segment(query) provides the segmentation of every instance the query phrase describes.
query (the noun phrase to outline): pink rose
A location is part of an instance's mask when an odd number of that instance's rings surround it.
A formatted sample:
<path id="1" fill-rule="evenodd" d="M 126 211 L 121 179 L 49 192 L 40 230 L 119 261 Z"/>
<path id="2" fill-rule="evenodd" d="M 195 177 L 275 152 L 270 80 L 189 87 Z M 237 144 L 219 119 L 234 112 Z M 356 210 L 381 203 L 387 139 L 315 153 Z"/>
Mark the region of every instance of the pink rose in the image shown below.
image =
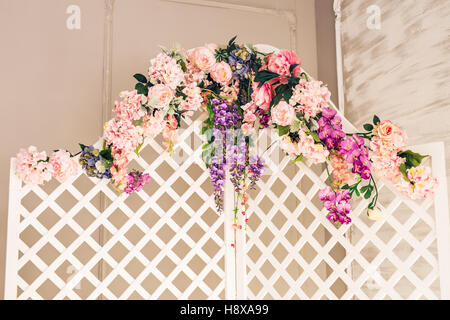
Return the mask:
<path id="1" fill-rule="evenodd" d="M 296 113 L 294 108 L 290 105 L 284 101 L 281 101 L 272 110 L 271 117 L 272 115 L 272 121 L 278 125 L 282 126 L 286 126 L 290 125 L 294 121 L 296 117 Z"/>
<path id="2" fill-rule="evenodd" d="M 282 50 L 279 53 L 270 55 L 267 58 L 267 68 L 271 71 L 279 74 L 283 76 L 289 76 L 290 72 L 289 70 L 290 66 L 294 64 L 299 64 L 294 70 L 295 77 L 299 75 L 301 71 L 301 66 L 300 68 L 301 61 L 293 51 Z"/>
<path id="3" fill-rule="evenodd" d="M 161 84 L 156 84 L 149 89 L 149 100 L 151 101 L 154 99 L 158 99 L 158 103 L 154 106 L 157 108 L 163 108 L 168 106 L 174 97 L 173 92 L 168 86 Z"/>
<path id="4" fill-rule="evenodd" d="M 376 128 L 377 134 L 381 139 L 386 140 L 391 140 L 398 129 L 391 121 L 387 120 L 385 120 L 377 124 Z"/>
<path id="5" fill-rule="evenodd" d="M 49 160 L 50 171 L 53 177 L 57 179 L 58 181 L 62 183 L 72 176 L 76 175 L 78 172 L 78 164 L 76 160 L 70 156 L 69 152 L 62 150 L 54 152 L 51 156 Z"/>
<path id="6" fill-rule="evenodd" d="M 267 83 L 258 88 L 258 83 L 256 83 L 254 90 L 252 94 L 252 99 L 258 107 L 265 111 L 269 109 L 272 98 L 271 88 L 270 84 Z"/>
<path id="7" fill-rule="evenodd" d="M 200 70 L 205 71 L 209 71 L 213 66 L 216 62 L 215 55 L 214 57 L 214 52 L 210 49 L 206 47 L 199 47 L 194 49 L 191 55 L 191 59 L 192 61 Z"/>
<path id="8" fill-rule="evenodd" d="M 218 83 L 222 85 L 227 85 L 230 81 L 232 77 L 232 71 L 228 63 L 224 62 L 220 62 L 214 64 L 211 69 L 210 74 L 213 80 Z"/>

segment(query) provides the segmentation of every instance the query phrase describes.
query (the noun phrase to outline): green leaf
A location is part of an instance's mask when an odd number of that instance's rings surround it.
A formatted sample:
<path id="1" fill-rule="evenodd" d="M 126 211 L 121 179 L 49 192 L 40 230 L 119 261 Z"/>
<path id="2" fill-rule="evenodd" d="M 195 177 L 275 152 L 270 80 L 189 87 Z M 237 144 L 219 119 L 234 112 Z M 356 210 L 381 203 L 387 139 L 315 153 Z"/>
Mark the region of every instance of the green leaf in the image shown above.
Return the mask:
<path id="1" fill-rule="evenodd" d="M 319 134 L 318 136 L 317 132 L 313 131 L 306 133 L 313 137 L 314 141 L 318 143 L 320 143 L 323 141 L 319 138 Z"/>
<path id="2" fill-rule="evenodd" d="M 112 152 L 111 148 L 110 148 L 100 151 L 100 156 L 105 159 L 110 161 L 114 160 L 112 158 L 111 150 Z"/>
<path id="3" fill-rule="evenodd" d="M 284 91 L 284 96 L 283 94 L 284 99 L 288 104 L 289 102 L 289 101 L 291 98 L 293 94 L 293 91 L 289 89 L 288 89 Z"/>
<path id="4" fill-rule="evenodd" d="M 264 70 L 257 72 L 255 75 L 254 81 L 259 83 L 258 87 L 260 87 L 267 82 L 271 80 L 280 76 L 279 74 L 268 70 Z"/>
<path id="5" fill-rule="evenodd" d="M 421 163 L 423 159 L 427 157 L 427 155 L 422 155 L 418 153 L 416 153 L 410 150 L 405 150 L 405 151 L 398 153 L 398 156 L 403 158 L 406 160 L 405 163 L 406 169 L 412 168 L 413 167 L 417 167 Z"/>
<path id="6" fill-rule="evenodd" d="M 87 146 L 83 144 L 79 143 L 79 145 L 82 151 L 84 151 L 84 150 Z"/>
<path id="7" fill-rule="evenodd" d="M 278 135 L 281 136 L 282 136 L 288 133 L 290 129 L 289 126 L 277 126 L 278 131 Z"/>
<path id="8" fill-rule="evenodd" d="M 184 60 L 181 59 L 178 61 L 184 73 L 185 72 L 187 71 L 187 67 Z"/>
<path id="9" fill-rule="evenodd" d="M 404 163 L 400 165 L 399 168 L 400 171 L 405 178 L 405 179 L 409 180 L 408 176 L 407 175 L 407 169 L 405 163 Z"/>
<path id="10" fill-rule="evenodd" d="M 138 94 L 148 95 L 148 87 L 142 83 L 137 83 L 135 87 L 135 90 L 136 88 Z"/>
<path id="11" fill-rule="evenodd" d="M 234 43 L 237 37 L 237 35 L 235 36 L 229 40 L 228 45 L 228 46 L 232 46 Z"/>
<path id="12" fill-rule="evenodd" d="M 367 190 L 364 195 L 365 200 L 366 199 L 369 199 L 371 196 L 372 191 L 371 189 L 367 189 Z"/>
<path id="13" fill-rule="evenodd" d="M 360 193 L 356 187 L 355 189 L 353 189 L 358 197 L 360 196 Z"/>
<path id="14" fill-rule="evenodd" d="M 369 185 L 367 185 L 362 187 L 361 186 L 360 192 L 363 193 L 367 191 L 369 187 Z"/>
<path id="15" fill-rule="evenodd" d="M 300 64 L 294 64 L 290 66 L 289 71 L 292 76 L 293 74 L 294 69 Z"/>
<path id="16" fill-rule="evenodd" d="M 303 156 L 303 154 L 301 154 L 297 156 L 293 161 L 293 163 L 295 163 L 302 160 Z"/>
<path id="17" fill-rule="evenodd" d="M 350 186 L 347 184 L 346 184 L 343 186 L 342 187 L 343 190 L 348 189 L 350 189 Z"/>
<path id="18" fill-rule="evenodd" d="M 380 120 L 378 116 L 374 115 L 373 120 L 373 124 L 376 125 L 380 122 Z"/>
<path id="19" fill-rule="evenodd" d="M 140 74 L 134 74 L 133 77 L 138 81 L 144 84 L 148 83 L 147 82 L 147 78 L 144 75 Z"/>
<path id="20" fill-rule="evenodd" d="M 368 124 L 364 124 L 363 127 L 366 131 L 372 131 L 374 128 L 372 124 L 366 123 Z"/>

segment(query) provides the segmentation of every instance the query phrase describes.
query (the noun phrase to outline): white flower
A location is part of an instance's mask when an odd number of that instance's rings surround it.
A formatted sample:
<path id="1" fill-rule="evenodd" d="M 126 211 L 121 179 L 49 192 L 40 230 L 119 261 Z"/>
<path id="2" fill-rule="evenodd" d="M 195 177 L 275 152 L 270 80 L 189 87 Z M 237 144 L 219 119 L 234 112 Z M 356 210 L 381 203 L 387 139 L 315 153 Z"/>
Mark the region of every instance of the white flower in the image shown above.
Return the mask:
<path id="1" fill-rule="evenodd" d="M 373 208 L 375 209 L 368 209 L 367 214 L 369 219 L 374 220 L 379 220 L 383 215 L 382 211 L 377 207 Z"/>

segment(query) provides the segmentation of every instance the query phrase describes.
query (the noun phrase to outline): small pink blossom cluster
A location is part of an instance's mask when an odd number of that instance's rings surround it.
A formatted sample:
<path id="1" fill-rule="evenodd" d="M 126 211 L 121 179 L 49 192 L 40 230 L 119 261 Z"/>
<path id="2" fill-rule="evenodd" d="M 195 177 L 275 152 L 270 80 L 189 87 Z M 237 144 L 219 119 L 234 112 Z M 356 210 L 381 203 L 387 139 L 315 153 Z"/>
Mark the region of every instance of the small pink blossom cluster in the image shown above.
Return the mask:
<path id="1" fill-rule="evenodd" d="M 328 220 L 332 222 L 338 222 L 342 224 L 348 224 L 351 222 L 351 218 L 347 215 L 352 211 L 352 205 L 348 201 L 352 198 L 349 194 L 349 190 L 340 190 L 335 193 L 331 187 L 327 186 L 319 192 L 319 197 L 321 201 L 324 201 L 324 206 L 329 212 L 327 216 Z"/>
<path id="2" fill-rule="evenodd" d="M 298 85 L 294 88 L 292 97 L 289 101 L 291 105 L 296 106 L 296 109 L 303 112 L 308 115 L 315 118 L 317 114 L 321 113 L 323 109 L 327 107 L 330 100 L 331 93 L 326 86 L 323 86 L 321 81 L 312 80 L 308 82 L 304 79 L 301 79 Z"/>
<path id="3" fill-rule="evenodd" d="M 130 194 L 134 192 L 138 192 L 142 190 L 143 186 L 150 182 L 150 176 L 148 173 L 144 173 L 136 171 L 133 171 L 128 174 L 126 178 L 127 178 L 127 183 L 125 189 L 124 187 L 124 192 L 128 194 Z"/>
<path id="4" fill-rule="evenodd" d="M 312 136 L 306 134 L 303 130 L 298 130 L 299 139 L 298 146 L 299 152 L 305 156 L 305 158 L 315 164 L 322 163 L 326 161 L 329 155 L 329 151 L 321 144 L 316 144 Z"/>
<path id="5" fill-rule="evenodd" d="M 188 111 L 186 115 L 188 116 L 192 116 L 193 112 L 199 109 L 203 102 L 203 98 L 201 94 L 201 88 L 200 88 L 194 84 L 189 84 L 191 85 L 186 86 L 182 91 L 187 97 L 181 102 L 180 107 L 181 110 L 186 110 Z"/>
<path id="6" fill-rule="evenodd" d="M 114 180 L 115 185 L 119 191 L 123 191 L 127 184 L 127 176 L 128 172 L 127 170 L 127 166 L 129 162 L 128 155 L 124 153 L 124 152 L 120 150 L 116 150 L 114 153 L 113 165 L 110 170 L 111 170 L 112 179 Z"/>
<path id="7" fill-rule="evenodd" d="M 173 90 L 174 90 L 184 81 L 185 77 L 184 73 L 181 67 L 174 58 L 170 57 L 165 53 L 159 53 L 156 57 L 150 60 L 150 65 L 148 73 L 151 82 L 155 84 L 160 83 L 164 84 L 168 86 Z"/>
<path id="8" fill-rule="evenodd" d="M 32 184 L 36 185 L 41 184 L 51 179 L 51 173 L 49 165 L 47 161 L 47 155 L 45 151 L 41 152 L 38 152 L 36 147 L 31 146 L 26 149 L 21 148 L 16 157 L 15 164 L 15 171 L 18 177 L 24 182 L 28 184 Z"/>
<path id="9" fill-rule="evenodd" d="M 123 91 L 120 93 L 121 101 L 119 102 L 116 101 L 114 105 L 114 111 L 119 119 L 127 120 L 129 121 L 138 120 L 142 118 L 146 113 L 146 112 L 142 105 L 147 102 L 147 97 L 141 94 L 138 94 L 136 90 L 132 91 Z"/>
<path id="10" fill-rule="evenodd" d="M 401 164 L 406 161 L 397 154 L 406 148 L 406 134 L 402 131 L 394 124 L 388 120 L 379 122 L 374 130 L 375 135 L 370 142 L 370 159 L 372 162 L 372 169 L 377 176 L 391 181 L 395 179 L 401 175 L 399 168 Z"/>
<path id="11" fill-rule="evenodd" d="M 124 153 L 128 154 L 136 149 L 136 148 L 142 141 L 142 128 L 134 126 L 130 121 L 119 119 L 112 119 L 106 123 L 104 127 L 104 133 L 103 137 L 108 145 L 112 145 L 113 154 L 120 150 Z"/>
<path id="12" fill-rule="evenodd" d="M 255 105 L 254 101 L 251 101 L 245 105 L 241 107 L 244 111 L 244 122 L 241 127 L 242 130 L 245 135 L 249 135 L 253 133 L 254 131 L 254 123 L 256 122 L 257 118 L 255 112 L 257 108 L 256 103 Z"/>
<path id="13" fill-rule="evenodd" d="M 15 167 L 16 173 L 20 179 L 26 183 L 31 184 L 38 185 L 50 180 L 53 177 L 57 179 L 61 183 L 65 181 L 70 177 L 76 175 L 78 172 L 78 163 L 67 151 L 61 150 L 55 151 L 48 159 L 46 152 L 38 152 L 36 147 L 31 146 L 27 149 L 21 149 L 16 158 Z"/>
<path id="14" fill-rule="evenodd" d="M 412 199 L 424 199 L 433 196 L 439 184 L 438 179 L 434 178 L 430 175 L 430 168 L 422 165 L 408 169 L 407 170 L 407 176 L 409 181 L 404 179 L 400 179 L 395 183 L 395 187 L 401 192 L 407 195 Z"/>

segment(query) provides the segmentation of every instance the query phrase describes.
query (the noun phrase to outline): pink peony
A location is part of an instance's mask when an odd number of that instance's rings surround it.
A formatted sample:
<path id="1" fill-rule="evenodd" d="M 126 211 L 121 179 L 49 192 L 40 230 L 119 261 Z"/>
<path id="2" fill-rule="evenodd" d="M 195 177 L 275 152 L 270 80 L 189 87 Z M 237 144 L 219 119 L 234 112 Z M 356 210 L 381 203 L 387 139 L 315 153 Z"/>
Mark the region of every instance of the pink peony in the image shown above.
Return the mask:
<path id="1" fill-rule="evenodd" d="M 198 47 L 193 50 L 191 54 L 190 59 L 200 70 L 205 71 L 209 71 L 213 66 L 216 62 L 215 56 L 214 55 L 214 51 L 209 48 L 205 47 Z"/>
<path id="2" fill-rule="evenodd" d="M 61 183 L 65 182 L 68 178 L 77 174 L 78 172 L 78 164 L 76 160 L 72 157 L 68 151 L 60 150 L 53 153 L 49 159 L 50 171 L 53 177 L 57 179 Z"/>
<path id="3" fill-rule="evenodd" d="M 221 61 L 223 62 L 215 63 L 210 70 L 210 74 L 213 80 L 218 83 L 222 85 L 226 85 L 231 81 L 232 77 L 232 72 L 231 68 L 228 63 Z"/>
<path id="4" fill-rule="evenodd" d="M 15 164 L 15 171 L 17 175 L 24 183 L 38 185 L 50 180 L 51 178 L 50 166 L 47 161 L 47 155 L 45 151 L 41 152 L 38 152 L 36 147 L 31 146 L 27 149 L 20 149 L 20 150 L 16 157 Z"/>
<path id="5" fill-rule="evenodd" d="M 161 84 L 156 84 L 150 88 L 148 93 L 149 97 L 149 99 L 152 103 L 153 100 L 158 101 L 156 105 L 153 106 L 159 109 L 163 109 L 168 106 L 174 97 L 174 94 L 172 89 L 168 86 Z"/>
<path id="6" fill-rule="evenodd" d="M 294 64 L 299 64 L 294 70 L 294 75 L 298 77 L 301 72 L 301 61 L 293 51 L 283 50 L 278 53 L 267 56 L 267 68 L 271 71 L 279 74 L 283 76 L 290 76 L 290 72 L 289 70 L 290 66 Z"/>
<path id="7" fill-rule="evenodd" d="M 294 121 L 296 117 L 296 113 L 294 108 L 290 105 L 284 101 L 281 101 L 273 108 L 271 113 L 272 121 L 276 124 L 282 126 L 286 126 L 290 125 Z"/>
<path id="8" fill-rule="evenodd" d="M 270 84 L 267 83 L 258 88 L 259 83 L 254 83 L 254 89 L 252 94 L 251 97 L 255 104 L 263 110 L 266 111 L 269 109 L 272 98 L 271 88 Z"/>

